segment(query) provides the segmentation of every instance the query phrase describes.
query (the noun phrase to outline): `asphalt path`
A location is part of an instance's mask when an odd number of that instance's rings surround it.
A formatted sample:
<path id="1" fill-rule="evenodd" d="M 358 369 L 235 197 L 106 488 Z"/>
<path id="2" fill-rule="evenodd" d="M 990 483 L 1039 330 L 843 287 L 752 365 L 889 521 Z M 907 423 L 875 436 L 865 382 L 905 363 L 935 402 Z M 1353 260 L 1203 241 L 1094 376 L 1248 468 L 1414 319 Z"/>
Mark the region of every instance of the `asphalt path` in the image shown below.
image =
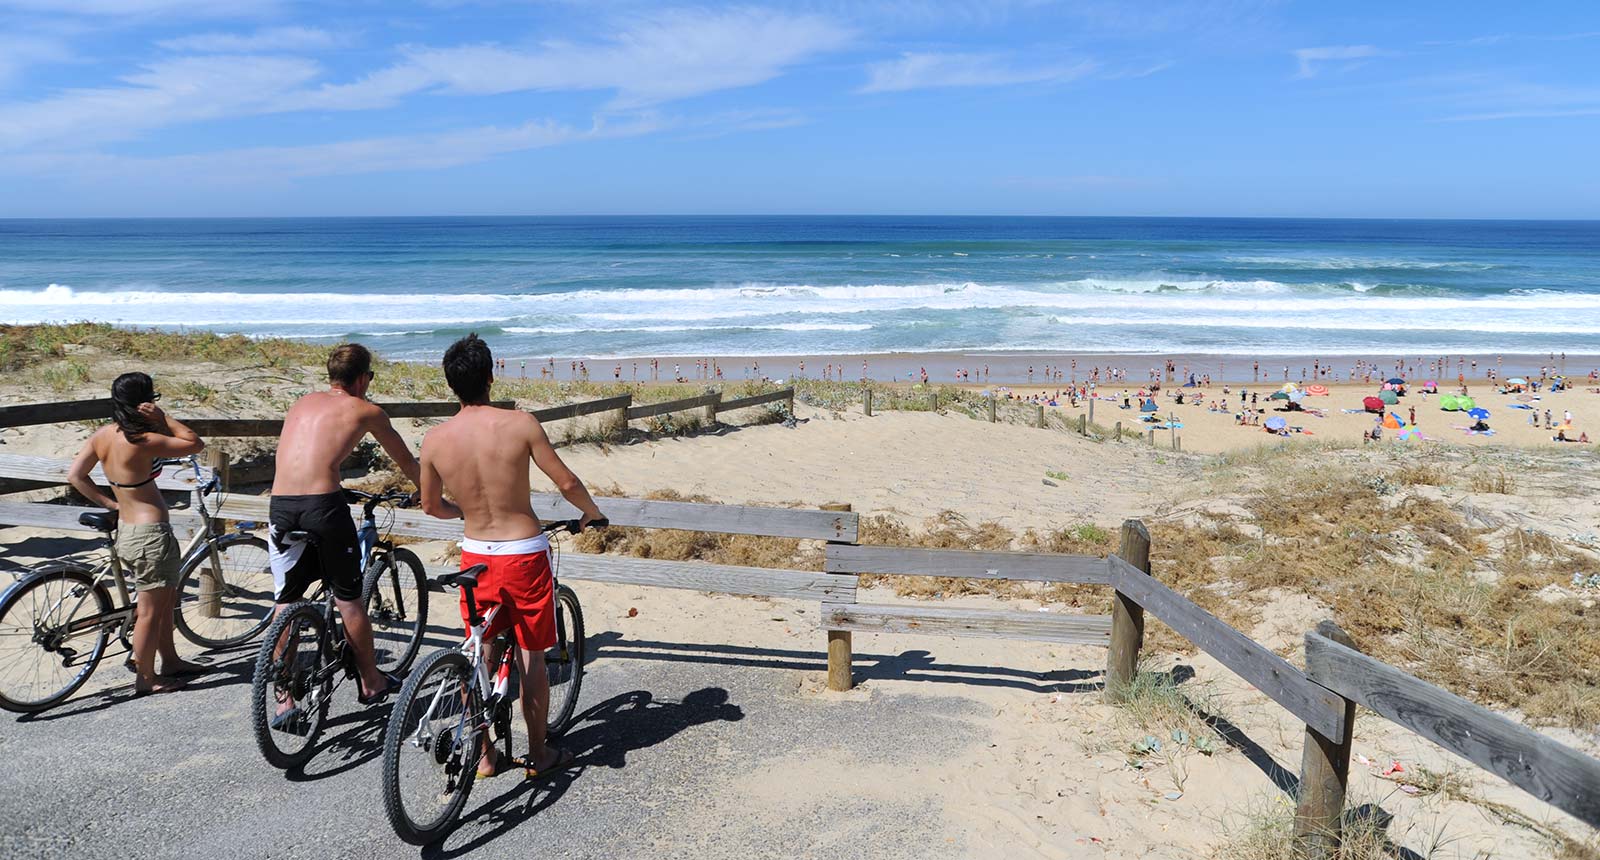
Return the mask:
<path id="1" fill-rule="evenodd" d="M 134 699 L 121 656 L 107 657 L 88 690 L 52 711 L 30 716 L 0 715 L 0 858 L 246 858 L 663 857 L 692 853 L 698 857 L 922 857 L 955 852 L 936 795 L 909 787 L 903 794 L 857 793 L 812 785 L 804 762 L 831 755 L 882 765 L 932 762 L 986 740 L 967 716 L 980 706 L 961 697 L 902 694 L 854 698 L 820 696 L 805 689 L 824 667 L 820 653 L 637 641 L 590 629 L 590 655 L 576 723 L 559 743 L 578 755 L 571 770 L 543 781 L 526 781 L 516 771 L 476 784 L 460 826 L 439 843 L 418 849 L 395 838 L 384 815 L 379 784 L 382 733 L 390 707 L 359 708 L 352 681 L 343 684 L 317 754 L 301 772 L 281 773 L 260 758 L 249 727 L 249 680 L 254 648 L 214 656 L 216 671 L 179 693 Z M 774 762 L 796 762 L 780 792 L 741 797 L 739 777 L 770 768 Z M 447 644 L 447 630 L 432 628 L 426 649 Z"/>

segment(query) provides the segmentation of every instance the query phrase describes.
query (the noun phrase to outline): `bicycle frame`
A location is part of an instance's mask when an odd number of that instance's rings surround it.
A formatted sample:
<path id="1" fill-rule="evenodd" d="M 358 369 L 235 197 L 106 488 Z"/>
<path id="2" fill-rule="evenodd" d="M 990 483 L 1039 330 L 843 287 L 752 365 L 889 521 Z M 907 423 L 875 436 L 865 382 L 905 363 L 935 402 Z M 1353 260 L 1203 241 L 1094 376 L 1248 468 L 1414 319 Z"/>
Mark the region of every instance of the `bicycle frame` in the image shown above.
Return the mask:
<path id="1" fill-rule="evenodd" d="M 484 695 L 482 713 L 474 715 L 464 710 L 455 730 L 457 747 L 464 745 L 469 731 L 486 730 L 493 721 L 494 712 L 509 690 L 510 654 L 503 654 L 491 689 L 488 665 L 483 658 L 484 636 L 499 608 L 495 607 L 477 624 L 471 626 L 469 633 L 459 650 L 468 657 L 474 671 L 465 694 L 469 696 L 472 690 L 490 690 L 489 695 Z M 423 717 L 419 722 L 417 734 L 408 740 L 416 748 L 435 742 L 428 727 L 445 694 L 445 687 L 442 683 L 435 692 Z M 469 717 L 475 721 L 468 725 Z"/>

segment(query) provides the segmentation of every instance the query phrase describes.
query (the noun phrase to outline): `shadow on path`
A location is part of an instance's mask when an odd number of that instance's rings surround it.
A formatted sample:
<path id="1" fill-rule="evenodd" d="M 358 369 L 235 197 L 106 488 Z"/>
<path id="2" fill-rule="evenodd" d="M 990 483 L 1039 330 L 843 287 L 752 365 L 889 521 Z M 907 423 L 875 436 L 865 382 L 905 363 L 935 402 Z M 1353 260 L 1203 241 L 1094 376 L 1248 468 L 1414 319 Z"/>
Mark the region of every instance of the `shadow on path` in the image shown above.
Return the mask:
<path id="1" fill-rule="evenodd" d="M 932 682 L 1019 689 L 1034 692 L 1086 693 L 1101 690 L 1100 670 L 1064 669 L 1038 672 L 999 666 L 977 666 L 940 662 L 927 650 L 911 650 L 893 654 L 855 653 L 852 658 L 856 682 L 878 680 Z M 827 665 L 825 652 L 792 650 L 704 643 L 676 643 L 630 639 L 609 630 L 588 637 L 590 660 L 599 655 L 615 658 L 825 672 Z"/>
<path id="2" fill-rule="evenodd" d="M 719 721 L 741 721 L 745 715 L 740 707 L 729 703 L 729 693 L 721 687 L 707 687 L 688 694 L 681 702 L 659 701 L 648 691 L 636 690 L 613 697 L 586 710 L 575 719 L 574 728 L 552 744 L 573 753 L 576 759 L 568 769 L 541 780 L 522 780 L 516 787 L 495 797 L 463 816 L 462 823 L 442 840 L 424 847 L 422 857 L 432 860 L 462 856 L 488 844 L 559 800 L 588 767 L 625 768 L 630 753 L 649 749 L 694 726 Z M 465 827 L 485 827 L 465 842 L 454 845 L 448 843 Z"/>
<path id="3" fill-rule="evenodd" d="M 120 673 L 129 679 L 126 683 L 104 688 L 88 694 L 77 695 L 46 711 L 17 716 L 17 723 L 43 722 L 88 715 L 141 698 L 134 693 L 133 673 L 124 667 L 125 653 L 106 654 L 95 673 Z M 195 692 L 241 684 L 249 684 L 254 667 L 254 659 L 249 655 L 225 652 L 211 655 L 202 655 L 198 660 L 212 659 L 221 661 L 209 663 L 211 671 L 192 680 L 181 689 L 170 693 L 158 694 L 157 699 L 177 701 Z"/>

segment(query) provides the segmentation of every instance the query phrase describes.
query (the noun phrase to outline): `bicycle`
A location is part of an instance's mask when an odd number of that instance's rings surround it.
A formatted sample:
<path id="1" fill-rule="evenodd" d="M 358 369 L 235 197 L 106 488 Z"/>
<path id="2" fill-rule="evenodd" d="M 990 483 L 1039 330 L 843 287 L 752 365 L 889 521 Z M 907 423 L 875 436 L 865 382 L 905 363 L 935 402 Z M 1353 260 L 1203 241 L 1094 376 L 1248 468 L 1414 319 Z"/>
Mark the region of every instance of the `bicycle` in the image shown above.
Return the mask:
<path id="1" fill-rule="evenodd" d="M 79 515 L 79 523 L 103 534 L 108 557 L 96 565 L 66 558 L 33 568 L 0 594 L 0 684 L 0 708 L 17 713 L 35 713 L 64 702 L 92 676 L 114 635 L 130 656 L 137 592 L 130 592 L 114 540 L 119 518 L 114 511 L 92 510 Z M 184 551 L 174 627 L 192 643 L 212 650 L 244 642 L 259 633 L 271 621 L 272 585 L 266 541 L 248 531 L 254 524 L 242 521 L 232 533 L 217 529 L 207 510 L 205 497 L 218 491 L 221 485 L 215 473 L 194 488 L 201 524 Z M 155 460 L 157 468 L 187 464 L 198 479 L 203 474 L 197 457 Z M 186 587 L 193 584 L 197 596 L 191 602 L 194 614 L 183 613 Z M 30 663 L 22 650 L 34 653 Z M 108 584 L 116 589 L 115 602 Z M 125 665 L 133 669 L 131 655 Z"/>
<path id="2" fill-rule="evenodd" d="M 512 757 L 511 707 L 518 697 L 508 632 L 498 635 L 493 652 L 500 657 L 495 666 L 484 651 L 484 634 L 500 607 L 492 608 L 486 618 L 479 615 L 475 594 L 477 579 L 488 567 L 481 564 L 434 579 L 442 585 L 461 587 L 468 609 L 470 629 L 460 647 L 439 649 L 424 658 L 404 684 L 396 700 L 384 738 L 382 780 L 385 811 L 398 836 L 412 844 L 426 844 L 451 829 L 467 802 L 481 753 L 480 737 L 492 748 L 498 738 L 508 759 Z M 549 737 L 559 736 L 572 722 L 582 681 L 585 647 L 582 610 L 575 592 L 558 582 L 559 547 L 552 541 L 551 566 L 557 638 L 545 657 L 550 690 L 547 730 Z M 543 524 L 546 535 L 563 528 L 575 535 L 579 530 L 579 519 Z M 590 526 L 606 527 L 606 519 L 597 519 Z"/>
<path id="3" fill-rule="evenodd" d="M 253 670 L 251 720 L 258 747 L 269 763 L 283 770 L 299 766 L 310 758 L 324 726 L 335 689 L 344 679 L 359 677 L 353 652 L 348 646 L 331 591 L 323 582 L 311 598 L 284 609 L 268 629 Z M 379 538 L 375 509 L 380 505 L 406 506 L 411 495 L 395 492 L 374 494 L 346 489 L 346 498 L 363 502 L 363 518 L 358 533 L 363 562 L 362 596 L 373 624 L 375 655 L 379 657 L 379 670 L 403 676 L 418 652 L 426 627 L 427 587 L 421 561 L 412 553 Z M 274 728 L 280 703 L 290 702 L 300 714 Z M 313 534 L 294 530 L 283 537 L 286 542 L 316 544 Z M 402 645 L 396 652 L 379 651 L 380 633 Z M 408 591 L 412 598 L 408 612 L 406 598 Z M 395 657 L 392 661 L 382 660 L 386 653 Z M 409 572 L 403 574 L 398 559 Z"/>

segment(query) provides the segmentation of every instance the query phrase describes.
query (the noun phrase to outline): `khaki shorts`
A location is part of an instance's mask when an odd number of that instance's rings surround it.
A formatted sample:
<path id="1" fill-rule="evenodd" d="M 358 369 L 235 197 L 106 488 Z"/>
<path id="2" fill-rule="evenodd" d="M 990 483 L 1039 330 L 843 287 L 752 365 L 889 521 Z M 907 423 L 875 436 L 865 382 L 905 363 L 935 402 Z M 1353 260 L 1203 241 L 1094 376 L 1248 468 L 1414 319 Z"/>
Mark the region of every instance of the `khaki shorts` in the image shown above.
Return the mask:
<path id="1" fill-rule="evenodd" d="M 137 592 L 166 587 L 177 587 L 180 581 L 181 549 L 169 523 L 147 523 L 143 524 L 123 524 L 119 526 L 116 539 L 116 549 L 126 574 L 132 581 Z"/>

